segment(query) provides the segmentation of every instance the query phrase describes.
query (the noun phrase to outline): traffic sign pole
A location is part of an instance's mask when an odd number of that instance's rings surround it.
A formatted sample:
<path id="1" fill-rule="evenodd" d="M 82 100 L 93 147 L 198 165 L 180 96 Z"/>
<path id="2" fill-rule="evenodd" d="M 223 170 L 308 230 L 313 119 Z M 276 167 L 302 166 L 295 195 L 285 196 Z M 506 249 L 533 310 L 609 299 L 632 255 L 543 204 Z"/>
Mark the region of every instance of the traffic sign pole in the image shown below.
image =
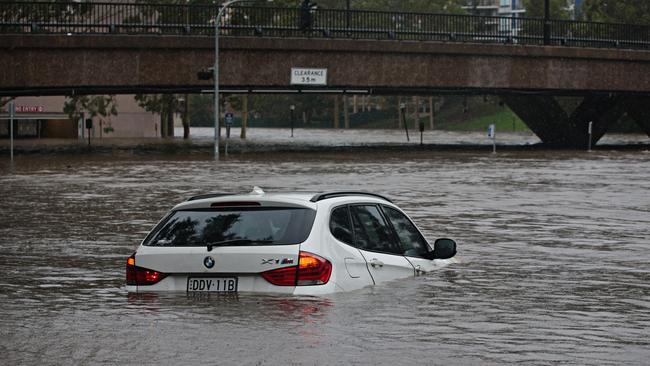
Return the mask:
<path id="1" fill-rule="evenodd" d="M 493 147 L 493 153 L 496 153 L 496 129 L 495 124 L 490 124 L 488 128 L 488 137 L 492 139 Z"/>

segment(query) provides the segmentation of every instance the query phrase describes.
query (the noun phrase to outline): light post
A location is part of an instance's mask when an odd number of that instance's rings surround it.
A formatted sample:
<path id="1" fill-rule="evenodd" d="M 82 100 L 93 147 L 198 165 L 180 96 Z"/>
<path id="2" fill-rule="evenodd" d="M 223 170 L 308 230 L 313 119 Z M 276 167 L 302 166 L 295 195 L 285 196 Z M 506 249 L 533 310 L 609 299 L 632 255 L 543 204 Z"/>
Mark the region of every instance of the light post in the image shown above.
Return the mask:
<path id="1" fill-rule="evenodd" d="M 213 69 L 214 87 L 214 129 L 215 127 L 214 136 L 214 156 L 215 160 L 219 160 L 219 118 L 220 114 L 219 109 L 219 33 L 221 17 L 227 8 L 231 5 L 242 2 L 249 2 L 254 0 L 230 0 L 223 3 L 217 14 L 215 21 L 215 60 Z M 274 0 L 267 0 L 268 2 L 272 2 Z"/>

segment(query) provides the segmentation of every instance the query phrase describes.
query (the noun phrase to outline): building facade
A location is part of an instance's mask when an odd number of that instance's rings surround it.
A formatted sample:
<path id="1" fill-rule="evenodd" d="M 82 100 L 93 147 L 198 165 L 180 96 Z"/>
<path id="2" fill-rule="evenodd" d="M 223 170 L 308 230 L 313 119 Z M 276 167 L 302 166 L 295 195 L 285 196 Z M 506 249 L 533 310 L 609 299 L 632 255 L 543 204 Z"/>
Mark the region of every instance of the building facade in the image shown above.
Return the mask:
<path id="1" fill-rule="evenodd" d="M 35 97 L 19 97 L 14 100 L 15 106 L 14 138 L 84 138 L 89 135 L 93 138 L 108 138 L 117 137 L 121 138 L 160 137 L 160 116 L 146 111 L 138 106 L 132 95 L 115 95 L 118 115 L 114 116 L 89 118 L 92 122 L 87 130 L 85 121 L 75 121 L 63 112 L 65 97 L 59 96 Z M 9 126 L 8 105 L 5 106 L 0 114 L 0 138 L 9 138 Z"/>
<path id="2" fill-rule="evenodd" d="M 484 30 L 499 36 L 517 36 L 521 30 L 521 25 L 517 18 L 524 17 L 526 11 L 522 0 L 467 0 L 467 5 L 463 7 L 469 14 L 487 17 L 483 22 Z"/>

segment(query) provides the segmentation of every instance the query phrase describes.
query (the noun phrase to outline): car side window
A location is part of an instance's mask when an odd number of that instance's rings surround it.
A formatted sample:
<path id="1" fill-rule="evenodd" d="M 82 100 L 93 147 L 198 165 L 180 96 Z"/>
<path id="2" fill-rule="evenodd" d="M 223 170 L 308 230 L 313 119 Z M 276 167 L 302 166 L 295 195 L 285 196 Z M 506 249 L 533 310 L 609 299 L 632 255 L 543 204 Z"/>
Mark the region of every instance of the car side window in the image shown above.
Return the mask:
<path id="1" fill-rule="evenodd" d="M 350 245 L 354 245 L 352 230 L 352 226 L 350 222 L 350 219 L 347 206 L 343 206 L 337 208 L 332 211 L 330 218 L 330 230 L 333 236 L 340 241 Z"/>
<path id="2" fill-rule="evenodd" d="M 403 214 L 399 211 L 389 206 L 382 205 L 383 210 L 396 232 L 401 244 L 404 249 L 404 256 L 423 257 L 430 251 L 428 245 L 413 223 Z"/>
<path id="3" fill-rule="evenodd" d="M 388 253 L 395 254 L 401 254 L 402 250 L 397 242 L 395 241 L 390 228 L 381 214 L 378 207 L 374 205 L 355 205 L 350 207 L 353 223 L 355 242 L 355 246 L 361 249 Z"/>

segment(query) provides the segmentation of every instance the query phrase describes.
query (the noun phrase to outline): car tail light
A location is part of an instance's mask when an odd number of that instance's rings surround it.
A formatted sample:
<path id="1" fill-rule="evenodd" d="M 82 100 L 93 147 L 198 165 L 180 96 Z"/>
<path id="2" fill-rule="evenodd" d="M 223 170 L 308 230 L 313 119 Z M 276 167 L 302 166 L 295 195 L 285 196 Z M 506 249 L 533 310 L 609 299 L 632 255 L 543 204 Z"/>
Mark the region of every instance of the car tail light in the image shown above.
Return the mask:
<path id="1" fill-rule="evenodd" d="M 126 270 L 126 284 L 129 285 L 146 286 L 155 284 L 159 282 L 167 276 L 167 275 L 161 272 L 156 271 L 141 267 L 135 266 L 135 252 L 127 259 Z"/>
<path id="2" fill-rule="evenodd" d="M 326 284 L 329 280 L 332 269 L 332 264 L 327 260 L 317 255 L 306 252 L 300 252 L 297 280 L 297 286 L 310 285 L 319 285 Z"/>
<path id="3" fill-rule="evenodd" d="M 301 251 L 299 255 L 299 262 L 298 266 L 285 267 L 265 272 L 261 274 L 266 280 L 272 284 L 279 286 L 298 286 L 319 285 L 326 284 L 329 280 L 332 269 L 332 264 L 324 258 L 311 253 Z"/>
<path id="4" fill-rule="evenodd" d="M 274 285 L 281 286 L 295 286 L 296 282 L 297 266 L 293 266 L 289 267 L 281 268 L 265 272 L 261 274 L 267 281 Z"/>

